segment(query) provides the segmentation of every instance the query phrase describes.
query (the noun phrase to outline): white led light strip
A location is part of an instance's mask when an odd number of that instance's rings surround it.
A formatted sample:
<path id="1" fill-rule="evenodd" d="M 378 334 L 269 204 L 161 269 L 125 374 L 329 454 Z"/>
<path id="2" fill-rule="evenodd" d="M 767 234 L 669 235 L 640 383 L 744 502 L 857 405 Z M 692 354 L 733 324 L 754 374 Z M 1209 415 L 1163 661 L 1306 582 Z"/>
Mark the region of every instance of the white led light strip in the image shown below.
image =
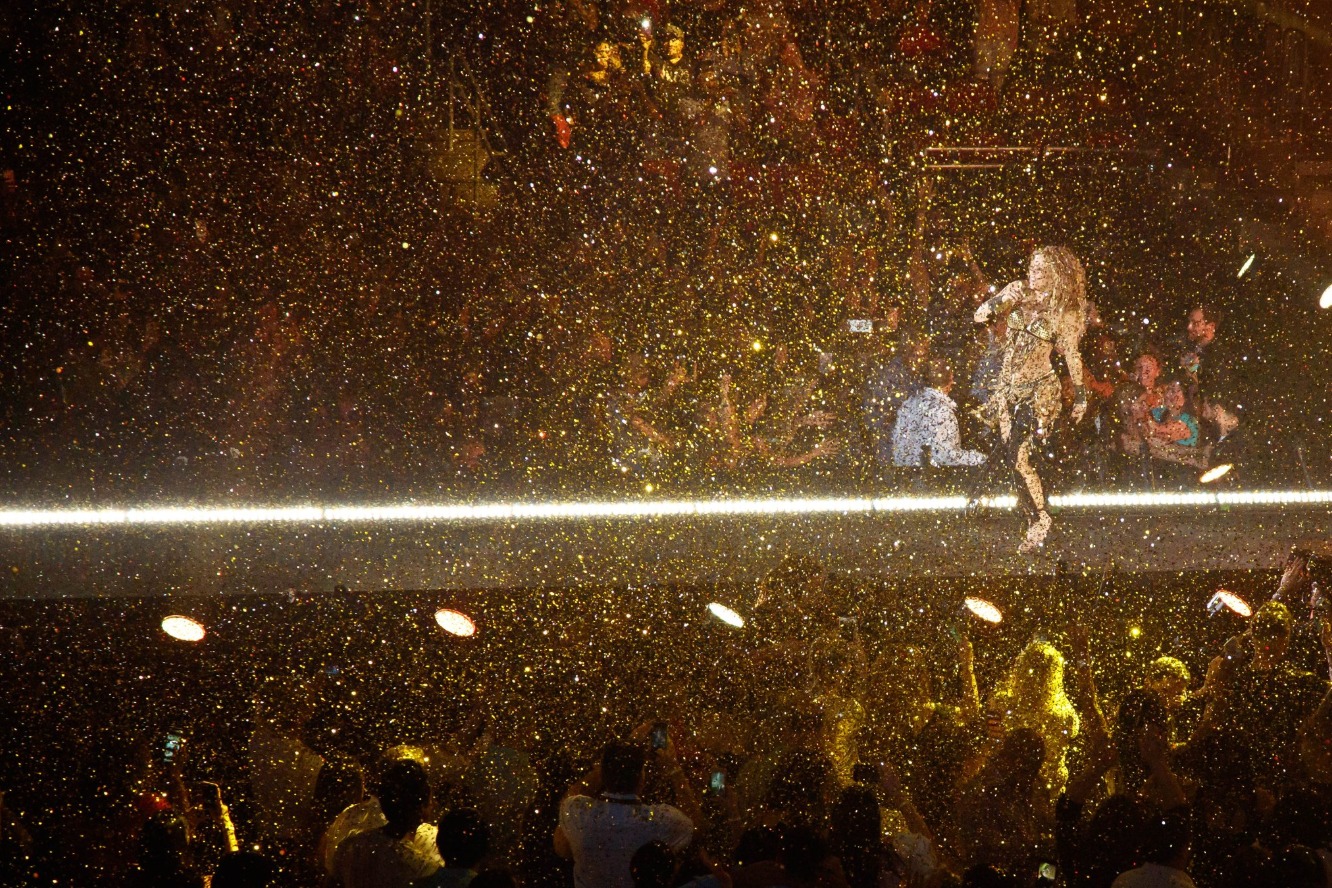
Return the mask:
<path id="1" fill-rule="evenodd" d="M 578 519 L 624 519 L 690 516 L 797 515 L 844 513 L 959 512 L 967 507 L 965 497 L 941 497 L 823 498 L 682 500 L 528 504 L 340 506 L 128 508 L 65 510 L 0 510 L 0 528 L 119 525 L 146 526 L 281 523 L 313 524 L 334 523 L 476 522 Z M 1163 508 L 1185 506 L 1332 506 L 1332 491 L 1289 491 L 1142 493 L 1078 493 L 1050 497 L 1055 508 L 1084 510 Z M 979 504 L 982 509 L 1013 509 L 1017 505 L 1014 496 L 984 497 Z"/>

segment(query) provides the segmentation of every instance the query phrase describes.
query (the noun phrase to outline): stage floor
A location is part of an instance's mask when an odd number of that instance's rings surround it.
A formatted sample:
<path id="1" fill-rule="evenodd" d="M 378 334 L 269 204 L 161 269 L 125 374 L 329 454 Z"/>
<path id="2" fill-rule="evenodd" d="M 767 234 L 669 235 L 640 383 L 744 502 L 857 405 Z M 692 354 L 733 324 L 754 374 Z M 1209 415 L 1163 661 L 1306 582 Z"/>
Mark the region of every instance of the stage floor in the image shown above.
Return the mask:
<path id="1" fill-rule="evenodd" d="M 1070 495 L 1055 500 L 1056 524 L 1044 553 L 1031 559 L 1015 554 L 1023 526 L 1008 500 L 995 500 L 972 511 L 958 498 L 812 499 L 641 501 L 554 504 L 315 506 L 270 509 L 242 508 L 109 509 L 89 511 L 0 511 L 1 599 L 188 594 L 315 593 L 342 588 L 354 591 L 610 586 L 650 583 L 750 582 L 758 579 L 788 554 L 814 554 L 834 570 L 868 578 L 1052 574 L 1061 560 L 1073 569 L 1103 566 L 1109 558 L 1123 572 L 1271 569 L 1279 566 L 1292 542 L 1332 539 L 1329 520 L 1332 492 L 1292 492 L 1159 495 Z"/>

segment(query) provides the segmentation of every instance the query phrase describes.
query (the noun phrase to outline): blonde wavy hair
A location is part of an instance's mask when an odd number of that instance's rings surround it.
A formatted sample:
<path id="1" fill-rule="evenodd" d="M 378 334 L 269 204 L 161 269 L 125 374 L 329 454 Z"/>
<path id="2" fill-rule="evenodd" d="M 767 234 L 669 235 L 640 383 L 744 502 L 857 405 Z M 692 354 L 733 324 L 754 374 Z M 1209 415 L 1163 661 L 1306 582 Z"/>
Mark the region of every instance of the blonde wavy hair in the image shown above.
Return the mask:
<path id="1" fill-rule="evenodd" d="M 1080 728 L 1080 718 L 1064 689 L 1064 657 L 1053 645 L 1042 641 L 1033 641 L 1026 646 L 1016 659 L 1005 678 L 995 690 L 993 702 L 1004 709 L 1013 726 L 1032 729 L 1048 740 L 1055 734 L 1076 735 Z"/>
<path id="2" fill-rule="evenodd" d="M 1033 252 L 1032 259 L 1038 256 L 1042 257 L 1050 267 L 1054 281 L 1051 297 L 1051 306 L 1066 318 L 1072 318 L 1079 326 L 1079 337 L 1085 330 L 1088 313 L 1087 286 L 1085 270 L 1081 262 L 1069 248 L 1062 246 L 1044 246 Z"/>

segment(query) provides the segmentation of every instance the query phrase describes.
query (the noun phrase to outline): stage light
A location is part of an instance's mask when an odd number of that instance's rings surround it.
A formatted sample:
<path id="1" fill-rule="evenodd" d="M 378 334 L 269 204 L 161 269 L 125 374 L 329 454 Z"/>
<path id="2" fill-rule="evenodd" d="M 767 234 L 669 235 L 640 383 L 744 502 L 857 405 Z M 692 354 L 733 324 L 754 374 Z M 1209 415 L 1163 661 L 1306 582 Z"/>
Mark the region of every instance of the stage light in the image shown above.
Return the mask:
<path id="1" fill-rule="evenodd" d="M 1234 593 L 1224 589 L 1220 589 L 1212 596 L 1207 605 L 1209 616 L 1215 616 L 1224 608 L 1243 618 L 1251 617 L 1252 610 L 1248 603 Z"/>
<path id="2" fill-rule="evenodd" d="M 1245 260 L 1238 273 L 1237 278 L 1243 278 L 1246 273 L 1251 269 L 1256 259 L 1256 254 L 1252 254 Z"/>
<path id="3" fill-rule="evenodd" d="M 1130 626 L 1128 632 L 1130 637 L 1134 639 L 1140 638 L 1142 634 L 1142 628 L 1138 625 L 1135 624 Z"/>
<path id="4" fill-rule="evenodd" d="M 1231 472 L 1233 468 L 1233 464 L 1229 463 L 1222 463 L 1209 469 L 1200 476 L 1199 482 L 1205 484 L 1213 483 Z"/>
<path id="5" fill-rule="evenodd" d="M 351 506 L 127 508 L 34 510 L 28 509 L 0 510 L 0 527 L 142 526 L 279 523 L 297 524 L 457 522 L 481 522 L 545 520 L 648 519 L 678 517 L 725 517 L 835 513 L 964 512 L 970 502 L 963 496 L 890 496 L 870 498 L 856 497 L 599 501 L 577 502 Z M 1240 505 L 1259 506 L 1281 505 L 1304 506 L 1332 505 L 1332 490 L 1233 491 L 1162 493 L 1075 493 L 1050 496 L 1050 505 L 1065 509 L 1146 509 L 1192 506 Z M 1016 508 L 1015 496 L 982 497 L 976 504 L 982 509 L 1004 511 Z M 1234 467 L 1228 464 L 1213 469 L 1207 475 Z"/>
<path id="6" fill-rule="evenodd" d="M 475 622 L 467 615 L 457 610 L 446 608 L 439 608 L 435 614 L 435 619 L 438 625 L 446 632 L 457 637 L 470 637 L 476 634 L 477 628 Z"/>
<path id="7" fill-rule="evenodd" d="M 734 628 L 743 628 L 745 624 L 744 620 L 737 612 L 730 608 L 717 602 L 712 602 L 706 607 L 711 614 L 722 622 Z"/>
<path id="8" fill-rule="evenodd" d="M 202 640 L 207 633 L 202 623 L 190 617 L 181 615 L 171 615 L 164 618 L 161 623 L 162 630 L 169 636 L 178 640 L 189 642 L 197 642 Z"/>
<path id="9" fill-rule="evenodd" d="M 974 597 L 965 597 L 963 603 L 964 607 L 974 616 L 987 623 L 996 624 L 1000 623 L 1003 618 L 1001 610 L 995 605 L 987 600 Z"/>
<path id="10" fill-rule="evenodd" d="M 1330 285 L 1322 292 L 1319 302 L 1320 309 L 1327 309 L 1332 308 L 1332 285 Z"/>

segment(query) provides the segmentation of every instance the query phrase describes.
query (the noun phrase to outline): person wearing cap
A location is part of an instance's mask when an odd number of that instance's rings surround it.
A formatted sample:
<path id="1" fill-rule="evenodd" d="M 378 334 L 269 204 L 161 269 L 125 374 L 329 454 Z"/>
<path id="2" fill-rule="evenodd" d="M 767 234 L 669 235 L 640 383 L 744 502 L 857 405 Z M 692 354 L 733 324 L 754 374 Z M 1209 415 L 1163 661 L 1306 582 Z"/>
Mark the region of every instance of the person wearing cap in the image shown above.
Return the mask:
<path id="1" fill-rule="evenodd" d="M 1275 791 L 1300 779 L 1298 742 L 1302 726 L 1315 711 L 1328 688 L 1325 678 L 1297 667 L 1289 658 L 1292 624 L 1291 610 L 1281 601 L 1269 601 L 1255 612 L 1244 635 L 1227 643 L 1227 663 L 1223 680 L 1224 716 L 1220 721 L 1221 730 L 1237 743 L 1251 766 L 1258 785 Z"/>

